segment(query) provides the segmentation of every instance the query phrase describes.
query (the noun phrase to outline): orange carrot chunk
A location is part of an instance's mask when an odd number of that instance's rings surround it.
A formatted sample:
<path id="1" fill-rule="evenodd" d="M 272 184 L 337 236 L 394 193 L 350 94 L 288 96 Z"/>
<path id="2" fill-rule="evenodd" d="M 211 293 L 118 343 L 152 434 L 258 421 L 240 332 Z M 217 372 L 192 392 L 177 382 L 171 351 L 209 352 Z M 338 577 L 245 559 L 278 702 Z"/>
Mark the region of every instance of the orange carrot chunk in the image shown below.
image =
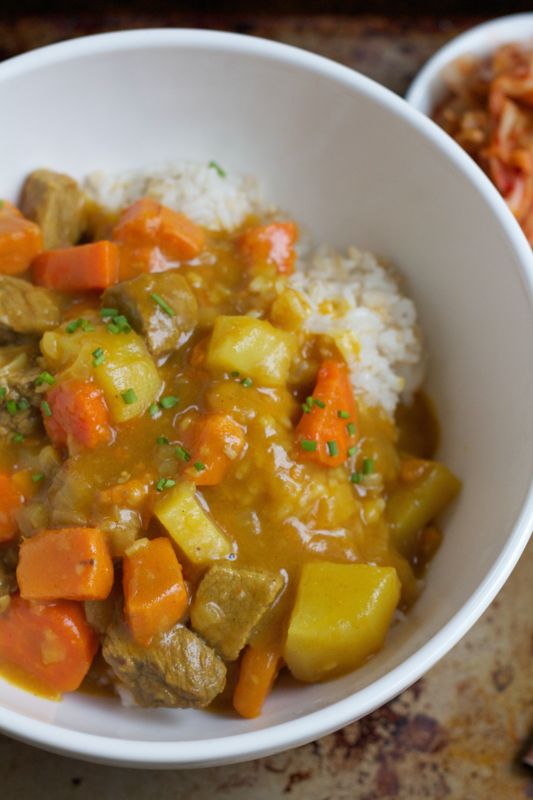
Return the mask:
<path id="1" fill-rule="evenodd" d="M 296 224 L 292 222 L 276 222 L 269 224 L 250 228 L 244 232 L 240 239 L 240 249 L 245 259 L 251 267 L 274 266 L 278 273 L 290 275 L 294 270 L 296 256 L 294 245 L 298 237 L 298 230 Z"/>
<path id="2" fill-rule="evenodd" d="M 14 539 L 18 532 L 18 527 L 16 517 L 18 509 L 22 506 L 24 499 L 23 493 L 12 475 L 5 473 L 0 473 L 0 543 L 8 542 Z"/>
<path id="3" fill-rule="evenodd" d="M 333 467 L 341 464 L 352 454 L 351 450 L 357 441 L 357 411 L 346 362 L 325 359 L 320 367 L 315 388 L 312 397 L 306 400 L 302 416 L 296 428 L 296 437 L 299 454 L 302 459 Z"/>
<path id="4" fill-rule="evenodd" d="M 80 601 L 105 599 L 110 593 L 113 582 L 113 566 L 104 533 L 98 529 L 84 528 L 64 528 L 62 529 L 45 529 L 30 538 L 22 540 L 19 553 L 19 562 L 17 568 L 17 580 L 22 598 L 37 600 L 67 599 Z"/>
<path id="5" fill-rule="evenodd" d="M 233 696 L 233 705 L 235 709 L 242 717 L 251 719 L 259 716 L 266 699 L 271 690 L 280 667 L 281 661 L 279 653 L 254 646 L 248 646 L 242 657 L 238 681 Z"/>
<path id="6" fill-rule="evenodd" d="M 78 603 L 62 601 L 51 604 L 39 604 L 29 602 L 14 594 L 6 611 L 0 615 L 0 661 L 20 669 L 53 692 L 69 692 L 78 689 L 88 671 L 98 647 L 98 638 L 86 621 L 82 608 Z"/>
<path id="7" fill-rule="evenodd" d="M 212 486 L 222 481 L 231 465 L 241 454 L 245 445 L 245 436 L 242 428 L 231 416 L 223 414 L 209 414 L 203 416 L 194 423 L 192 450 L 190 465 L 184 472 L 198 485 Z"/>
<path id="8" fill-rule="evenodd" d="M 163 536 L 141 544 L 123 558 L 123 586 L 125 601 L 125 615 L 134 639 L 142 645 L 148 645 L 154 636 L 172 627 L 184 614 L 188 605 L 188 596 L 181 568 L 170 541 Z"/>
<path id="9" fill-rule="evenodd" d="M 126 256 L 131 259 L 142 257 L 148 266 L 150 259 L 149 252 L 151 248 L 158 248 L 165 258 L 177 260 L 189 260 L 199 255 L 205 245 L 205 236 L 203 230 L 185 215 L 164 206 L 150 198 L 144 198 L 137 201 L 123 212 L 113 231 L 113 238 L 126 247 Z"/>
<path id="10" fill-rule="evenodd" d="M 18 209 L 9 202 L 4 200 L 0 206 L 0 274 L 14 275 L 26 271 L 35 257 L 42 251 L 43 245 L 42 235 L 39 226 L 24 217 Z"/>
<path id="11" fill-rule="evenodd" d="M 47 433 L 52 442 L 59 446 L 68 445 L 70 436 L 86 448 L 93 448 L 100 444 L 104 444 L 110 441 L 112 434 L 108 409 L 102 391 L 92 383 L 72 379 L 60 383 L 49 391 L 42 407 L 43 419 Z"/>
<path id="12" fill-rule="evenodd" d="M 101 291 L 118 282 L 119 278 L 119 252 L 116 244 L 109 241 L 99 241 L 93 243 L 46 251 L 37 256 L 32 263 L 32 278 L 36 284 L 49 288 L 67 292 L 73 292 L 93 290 Z"/>

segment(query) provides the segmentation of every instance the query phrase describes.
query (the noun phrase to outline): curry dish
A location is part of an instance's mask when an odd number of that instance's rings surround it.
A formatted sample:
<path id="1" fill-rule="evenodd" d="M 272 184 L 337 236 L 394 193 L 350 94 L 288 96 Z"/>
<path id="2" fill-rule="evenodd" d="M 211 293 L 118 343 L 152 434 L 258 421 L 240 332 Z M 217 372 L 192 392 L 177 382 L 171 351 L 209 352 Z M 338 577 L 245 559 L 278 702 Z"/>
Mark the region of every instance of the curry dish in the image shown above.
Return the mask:
<path id="1" fill-rule="evenodd" d="M 352 368 L 333 336 L 306 330 L 306 300 L 289 284 L 297 261 L 298 228 L 290 219 L 249 217 L 234 230 L 210 230 L 150 197 L 141 197 L 124 209 L 110 211 L 89 200 L 73 178 L 40 169 L 28 176 L 17 208 L 5 199 L 0 206 L 0 661 L 3 676 L 52 698 L 95 682 L 144 707 L 208 707 L 223 691 L 243 717 L 257 717 L 280 669 L 307 683 L 333 678 L 361 666 L 381 648 L 398 609 L 407 610 L 418 597 L 427 564 L 439 546 L 441 534 L 434 521 L 459 491 L 459 482 L 446 467 L 432 460 L 437 437 L 431 406 L 421 393 L 393 413 L 367 402 L 352 381 Z"/>

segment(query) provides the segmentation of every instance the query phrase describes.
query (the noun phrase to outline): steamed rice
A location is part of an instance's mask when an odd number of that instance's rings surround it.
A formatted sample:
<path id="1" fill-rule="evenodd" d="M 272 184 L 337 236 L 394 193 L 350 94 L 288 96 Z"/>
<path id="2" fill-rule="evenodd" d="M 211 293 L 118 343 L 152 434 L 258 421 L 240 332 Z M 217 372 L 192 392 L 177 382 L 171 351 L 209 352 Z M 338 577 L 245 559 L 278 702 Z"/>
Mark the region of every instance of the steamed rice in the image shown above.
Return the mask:
<path id="1" fill-rule="evenodd" d="M 349 366 L 354 390 L 369 406 L 379 406 L 392 415 L 400 398 L 409 396 L 421 386 L 424 369 L 424 354 L 414 303 L 401 291 L 399 279 L 390 266 L 379 261 L 375 255 L 350 247 L 344 255 L 326 246 L 300 254 L 296 270 L 288 282 L 301 296 L 309 312 L 303 326 L 309 333 L 322 333 L 333 337 Z M 257 181 L 250 177 L 220 172 L 217 166 L 182 160 L 165 169 L 147 170 L 112 175 L 93 173 L 86 179 L 85 190 L 96 202 L 115 211 L 144 196 L 149 196 L 174 209 L 182 212 L 199 224 L 213 231 L 235 230 L 252 214 L 271 217 L 272 211 L 262 200 Z"/>

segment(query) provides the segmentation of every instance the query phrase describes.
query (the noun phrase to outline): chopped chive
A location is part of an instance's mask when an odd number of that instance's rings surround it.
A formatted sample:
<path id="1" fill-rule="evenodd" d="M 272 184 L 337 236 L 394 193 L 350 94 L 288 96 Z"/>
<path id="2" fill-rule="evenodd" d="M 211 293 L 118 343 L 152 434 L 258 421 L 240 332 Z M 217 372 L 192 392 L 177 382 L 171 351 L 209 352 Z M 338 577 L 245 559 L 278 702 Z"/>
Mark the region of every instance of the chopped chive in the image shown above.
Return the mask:
<path id="1" fill-rule="evenodd" d="M 369 475 L 373 473 L 374 471 L 374 462 L 372 458 L 365 458 L 363 461 L 362 467 L 362 471 L 363 475 Z"/>
<path id="2" fill-rule="evenodd" d="M 21 443 L 25 440 L 23 439 L 25 438 L 23 434 L 17 432 L 13 434 L 11 441 L 14 443 Z"/>
<path id="3" fill-rule="evenodd" d="M 205 470 L 206 468 L 205 464 L 204 464 L 201 462 L 198 461 L 194 463 L 194 465 L 195 469 L 199 472 Z"/>
<path id="4" fill-rule="evenodd" d="M 7 389 L 4 385 L 3 387 L 0 387 L 0 399 L 2 399 L 6 396 L 7 392 Z"/>
<path id="5" fill-rule="evenodd" d="M 36 386 L 44 384 L 53 385 L 55 382 L 55 378 L 47 371 L 43 371 L 38 376 L 35 381 Z"/>
<path id="6" fill-rule="evenodd" d="M 336 440 L 332 440 L 327 442 L 327 447 L 329 455 L 333 457 L 338 455 L 338 448 Z"/>
<path id="7" fill-rule="evenodd" d="M 44 415 L 48 417 L 52 417 L 52 411 L 50 406 L 48 402 L 46 401 L 42 401 L 41 405 L 41 409 Z"/>
<path id="8" fill-rule="evenodd" d="M 301 406 L 304 413 L 310 413 L 311 409 L 307 404 L 308 403 L 303 403 L 302 406 Z"/>
<path id="9" fill-rule="evenodd" d="M 121 330 L 119 326 L 114 324 L 115 323 L 109 323 L 107 326 L 107 330 L 112 334 L 118 334 L 122 331 Z"/>
<path id="10" fill-rule="evenodd" d="M 356 431 L 355 430 L 355 426 L 353 422 L 349 422 L 346 426 L 346 428 L 350 436 L 354 436 Z"/>
<path id="11" fill-rule="evenodd" d="M 325 408 L 326 403 L 323 401 L 319 399 L 315 398 L 313 398 L 313 402 L 320 408 L 322 409 Z"/>
<path id="12" fill-rule="evenodd" d="M 94 325 L 89 321 L 83 318 L 79 318 L 70 322 L 69 322 L 65 328 L 66 332 L 70 334 L 75 332 L 81 328 L 85 332 L 93 332 L 95 329 Z"/>
<path id="13" fill-rule="evenodd" d="M 160 478 L 155 485 L 158 492 L 164 491 L 166 489 L 171 488 L 177 484 L 175 480 L 167 478 Z"/>
<path id="14" fill-rule="evenodd" d="M 17 404 L 17 407 L 19 411 L 23 411 L 28 410 L 31 406 L 31 405 L 28 399 L 24 397 L 21 397 Z"/>
<path id="15" fill-rule="evenodd" d="M 13 399 L 9 399 L 6 403 L 6 408 L 7 410 L 10 415 L 14 415 L 16 414 L 18 410 L 17 403 Z"/>
<path id="16" fill-rule="evenodd" d="M 157 437 L 156 441 L 158 445 L 168 445 L 169 443 L 169 439 L 165 436 L 162 435 Z"/>
<path id="17" fill-rule="evenodd" d="M 180 445 L 178 445 L 175 450 L 176 454 L 180 460 L 187 462 L 191 460 L 191 455 Z"/>
<path id="18" fill-rule="evenodd" d="M 88 320 L 82 319 L 81 322 L 81 327 L 84 332 L 93 332 L 95 329 L 94 325 L 90 322 Z"/>
<path id="19" fill-rule="evenodd" d="M 179 401 L 178 397 L 174 396 L 165 396 L 159 401 L 159 405 L 164 409 L 169 409 L 174 407 Z"/>
<path id="20" fill-rule="evenodd" d="M 351 446 L 348 450 L 348 456 L 351 457 L 355 455 L 357 451 L 357 446 L 355 445 L 353 446 Z"/>
<path id="21" fill-rule="evenodd" d="M 348 419 L 350 415 L 348 411 L 342 410 L 338 410 L 337 414 L 339 418 L 344 419 Z"/>
<path id="22" fill-rule="evenodd" d="M 123 315 L 118 315 L 113 318 L 113 325 L 119 328 L 119 332 L 125 333 L 129 333 L 132 329 L 130 324 L 127 318 Z"/>
<path id="23" fill-rule="evenodd" d="M 40 472 L 41 473 L 36 473 L 32 474 L 31 478 L 34 483 L 36 483 L 44 479 L 44 473 Z"/>
<path id="24" fill-rule="evenodd" d="M 160 412 L 160 411 L 159 407 L 157 403 L 153 403 L 148 407 L 148 412 L 152 418 L 154 418 L 158 416 Z"/>
<path id="25" fill-rule="evenodd" d="M 95 349 L 92 353 L 93 359 L 93 367 L 97 367 L 101 365 L 105 362 L 105 351 L 100 347 Z"/>
<path id="26" fill-rule="evenodd" d="M 312 452 L 316 451 L 317 447 L 317 443 L 315 441 L 309 440 L 303 440 L 302 439 L 301 444 L 302 449 L 308 452 Z"/>
<path id="27" fill-rule="evenodd" d="M 211 168 L 215 170 L 219 176 L 219 177 L 224 178 L 226 177 L 226 172 L 215 160 L 211 160 L 208 164 L 208 168 Z"/>
<path id="28" fill-rule="evenodd" d="M 362 477 L 361 473 L 357 472 L 353 472 L 350 477 L 350 481 L 353 483 L 358 484 L 362 481 Z"/>
<path id="29" fill-rule="evenodd" d="M 120 394 L 125 404 L 130 405 L 138 401 L 137 395 L 133 389 L 130 388 Z"/>
<path id="30" fill-rule="evenodd" d="M 230 377 L 233 378 L 237 378 L 240 376 L 240 372 L 236 370 L 230 372 Z"/>
<path id="31" fill-rule="evenodd" d="M 119 313 L 118 309 L 114 308 L 101 308 L 100 313 L 101 317 L 105 318 L 106 317 L 114 317 L 118 315 Z"/>
<path id="32" fill-rule="evenodd" d="M 252 386 L 253 385 L 253 381 L 251 378 L 247 377 L 243 379 L 242 379 L 241 383 L 243 387 L 248 388 Z"/>
<path id="33" fill-rule="evenodd" d="M 81 327 L 82 321 L 81 319 L 76 319 L 78 320 L 73 320 L 67 324 L 66 329 L 65 327 L 66 332 L 70 334 L 75 332 Z"/>
<path id="34" fill-rule="evenodd" d="M 171 307 L 159 294 L 155 293 L 151 293 L 150 296 L 153 301 L 167 314 L 172 317 L 175 316 L 175 311 Z"/>

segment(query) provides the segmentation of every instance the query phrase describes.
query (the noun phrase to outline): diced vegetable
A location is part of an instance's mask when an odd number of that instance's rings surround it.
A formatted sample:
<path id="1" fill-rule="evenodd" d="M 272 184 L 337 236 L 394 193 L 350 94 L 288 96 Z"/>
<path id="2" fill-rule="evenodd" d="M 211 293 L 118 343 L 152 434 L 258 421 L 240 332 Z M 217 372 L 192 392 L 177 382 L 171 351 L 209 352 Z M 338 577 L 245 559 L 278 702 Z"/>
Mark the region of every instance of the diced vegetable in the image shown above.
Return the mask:
<path id="1" fill-rule="evenodd" d="M 20 669 L 38 681 L 50 691 L 67 692 L 78 689 L 88 671 L 98 647 L 98 638 L 87 623 L 81 605 L 70 601 L 61 601 L 49 604 L 29 602 L 14 594 L 6 611 L 0 615 L 0 661 Z"/>
<path id="2" fill-rule="evenodd" d="M 302 459 L 333 467 L 342 464 L 351 454 L 351 449 L 358 440 L 357 425 L 357 411 L 346 362 L 327 359 L 321 365 L 312 397 L 306 400 L 302 416 L 296 428 L 296 438 Z"/>
<path id="3" fill-rule="evenodd" d="M 9 202 L 3 201 L 0 210 L 0 274 L 9 275 L 15 275 L 26 271 L 35 257 L 42 251 L 43 244 L 41 230 L 36 224 L 27 219 Z"/>
<path id="4" fill-rule="evenodd" d="M 16 516 L 18 510 L 22 505 L 24 501 L 24 496 L 13 475 L 2 472 L 0 474 L 0 544 L 6 542 L 10 541 L 15 538 L 18 532 L 18 528 Z"/>
<path id="5" fill-rule="evenodd" d="M 285 660 L 293 676 L 303 681 L 320 681 L 345 673 L 359 666 L 382 647 L 400 596 L 400 583 L 394 568 L 359 564 L 339 564 L 324 562 L 314 562 L 303 565 L 294 608 L 290 620 L 284 655 Z"/>
<path id="6" fill-rule="evenodd" d="M 117 244 L 107 241 L 101 241 L 92 243 L 54 250 L 45 251 L 32 262 L 32 279 L 37 284 L 52 289 L 68 292 L 95 290 L 101 291 L 118 282 L 119 254 Z"/>
<path id="7" fill-rule="evenodd" d="M 387 502 L 386 515 L 391 527 L 391 533 L 392 539 L 397 548 L 405 555 L 409 556 L 413 554 L 416 548 L 417 536 L 418 532 L 437 517 L 456 496 L 460 491 L 461 483 L 448 468 L 437 462 L 427 461 L 427 468 L 418 479 L 397 488 L 392 492 Z"/>
<path id="8" fill-rule="evenodd" d="M 194 424 L 193 439 L 191 450 L 191 466 L 186 469 L 186 475 L 198 485 L 215 485 L 221 482 L 231 465 L 241 454 L 245 445 L 244 430 L 231 416 L 223 414 L 202 415 Z"/>
<path id="9" fill-rule="evenodd" d="M 132 331 L 114 334 L 106 328 L 98 327 L 95 331 L 84 333 L 82 329 L 78 329 L 69 334 L 65 329 L 46 333 L 41 340 L 41 349 L 52 371 L 67 370 L 69 375 L 78 378 L 86 379 L 90 376 L 102 390 L 112 419 L 117 424 L 139 416 L 153 403 L 160 391 L 162 384 L 157 368 L 141 337 Z M 104 352 L 105 359 L 96 369 L 93 365 L 94 351 L 100 347 Z M 133 389 L 137 400 L 129 404 L 124 402 L 122 393 Z"/>
<path id="10" fill-rule="evenodd" d="M 101 389 L 93 383 L 71 379 L 60 383 L 48 392 L 47 399 L 48 407 L 51 413 L 43 412 L 43 419 L 48 436 L 55 445 L 68 445 L 71 438 L 85 447 L 93 448 L 100 444 L 108 443 L 112 437 L 112 430 L 110 426 L 109 412 Z"/>
<path id="11" fill-rule="evenodd" d="M 181 481 L 175 487 L 164 494 L 154 507 L 154 513 L 177 545 L 190 562 L 197 565 L 206 565 L 213 561 L 228 556 L 232 550 L 231 544 L 223 533 L 213 521 L 204 508 L 195 492 L 194 484 L 188 481 Z"/>
<path id="12" fill-rule="evenodd" d="M 21 596 L 25 599 L 42 600 L 66 599 L 71 600 L 93 600 L 106 598 L 110 593 L 113 582 L 113 566 L 104 535 L 101 530 L 88 528 L 44 529 L 30 538 L 23 540 L 20 549 L 17 578 Z"/>
<path id="13" fill-rule="evenodd" d="M 274 266 L 278 273 L 290 275 L 293 271 L 296 258 L 294 245 L 298 237 L 298 230 L 295 222 L 276 222 L 269 224 L 248 228 L 240 238 L 240 250 L 251 268 L 260 268 L 266 266 Z"/>
<path id="14" fill-rule="evenodd" d="M 233 697 L 233 705 L 235 709 L 242 717 L 249 719 L 259 717 L 266 698 L 270 692 L 280 667 L 281 661 L 279 653 L 254 646 L 248 646 L 244 652 L 241 662 L 239 676 Z"/>
<path id="15" fill-rule="evenodd" d="M 266 321 L 246 316 L 220 316 L 216 319 L 207 355 L 207 367 L 213 370 L 239 373 L 243 381 L 251 379 L 259 385 L 270 386 L 278 386 L 286 383 L 292 359 L 296 350 L 297 341 L 294 334 L 276 328 Z"/>
<path id="16" fill-rule="evenodd" d="M 126 618 L 134 638 L 139 644 L 148 645 L 154 636 L 170 628 L 183 617 L 188 605 L 188 594 L 182 575 L 182 570 L 170 542 L 166 537 L 137 542 L 126 555 L 123 561 L 123 582 Z"/>

